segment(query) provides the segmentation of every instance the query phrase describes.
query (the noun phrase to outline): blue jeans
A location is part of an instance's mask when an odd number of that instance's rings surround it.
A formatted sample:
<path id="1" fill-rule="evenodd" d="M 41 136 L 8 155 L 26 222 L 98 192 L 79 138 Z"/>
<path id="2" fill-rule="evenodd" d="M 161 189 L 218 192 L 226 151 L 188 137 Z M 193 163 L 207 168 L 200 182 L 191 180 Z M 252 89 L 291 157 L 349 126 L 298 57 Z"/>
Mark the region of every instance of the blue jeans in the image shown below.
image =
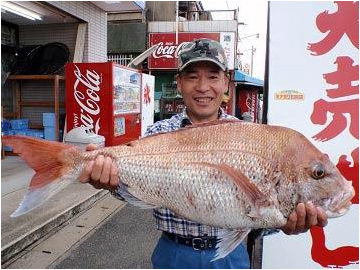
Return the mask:
<path id="1" fill-rule="evenodd" d="M 248 269 L 250 266 L 249 255 L 243 243 L 237 247 L 234 251 L 224 258 L 211 262 L 215 255 L 216 251 L 215 249 L 201 250 L 194 250 L 192 247 L 181 244 L 179 244 L 163 235 L 162 235 L 158 242 L 156 247 L 152 255 L 152 263 L 154 269 L 165 269 L 163 268 L 172 269 Z"/>

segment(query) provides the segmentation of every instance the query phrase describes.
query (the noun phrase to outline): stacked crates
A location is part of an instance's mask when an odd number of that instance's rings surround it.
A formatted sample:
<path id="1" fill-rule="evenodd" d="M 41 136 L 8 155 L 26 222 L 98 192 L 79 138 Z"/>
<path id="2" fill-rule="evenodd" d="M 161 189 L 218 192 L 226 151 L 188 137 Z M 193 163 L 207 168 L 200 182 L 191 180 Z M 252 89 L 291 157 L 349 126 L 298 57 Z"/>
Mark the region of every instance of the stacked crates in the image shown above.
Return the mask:
<path id="1" fill-rule="evenodd" d="M 27 119 L 13 119 L 15 120 L 10 120 L 11 124 L 11 128 L 14 130 L 19 131 L 26 131 L 28 128 L 29 124 L 29 120 Z M 21 135 L 27 135 L 25 134 L 18 134 Z M 16 135 L 18 135 L 17 133 Z"/>
<path id="2" fill-rule="evenodd" d="M 1 121 L 1 131 L 2 135 L 18 135 L 29 136 L 39 138 L 44 138 L 44 133 L 42 130 L 30 129 L 29 128 L 29 120 L 27 119 L 21 119 L 7 120 L 5 119 Z M 12 147 L 4 146 L 4 150 L 8 152 L 10 152 L 14 149 L 10 148 Z"/>
<path id="3" fill-rule="evenodd" d="M 43 113 L 43 117 L 44 135 L 46 140 L 50 140 L 54 141 L 56 140 L 55 125 L 55 113 Z"/>
<path id="4" fill-rule="evenodd" d="M 29 136 L 43 139 L 44 137 L 44 132 L 41 130 L 33 129 L 29 129 L 29 120 L 27 119 L 20 119 L 8 120 L 4 119 L 1 123 L 2 127 L 1 131 L 2 135 L 18 135 Z M 9 152 L 13 150 L 11 147 L 5 146 L 4 145 L 4 150 L 8 152 Z"/>
<path id="5" fill-rule="evenodd" d="M 11 122 L 8 120 L 5 119 L 1 121 L 1 133 L 2 137 L 4 135 L 14 135 L 14 134 L 11 129 Z M 11 147 L 7 146 L 3 146 L 4 151 L 5 151 L 9 152 L 13 150 Z"/>

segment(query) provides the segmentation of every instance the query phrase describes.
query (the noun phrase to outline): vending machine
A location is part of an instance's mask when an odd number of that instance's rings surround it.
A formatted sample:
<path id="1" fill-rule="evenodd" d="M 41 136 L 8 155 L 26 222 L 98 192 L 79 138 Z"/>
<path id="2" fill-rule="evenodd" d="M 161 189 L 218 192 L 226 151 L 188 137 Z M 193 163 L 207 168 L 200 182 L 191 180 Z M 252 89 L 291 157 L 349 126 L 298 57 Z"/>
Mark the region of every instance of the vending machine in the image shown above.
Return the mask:
<path id="1" fill-rule="evenodd" d="M 112 146 L 126 143 L 140 138 L 147 126 L 153 124 L 153 117 L 149 116 L 154 105 L 154 77 L 147 74 L 143 74 L 137 70 L 128 68 L 111 62 L 104 63 L 68 63 L 66 66 L 66 127 L 67 131 L 77 127 L 86 127 L 87 132 L 105 136 L 105 146 Z"/>

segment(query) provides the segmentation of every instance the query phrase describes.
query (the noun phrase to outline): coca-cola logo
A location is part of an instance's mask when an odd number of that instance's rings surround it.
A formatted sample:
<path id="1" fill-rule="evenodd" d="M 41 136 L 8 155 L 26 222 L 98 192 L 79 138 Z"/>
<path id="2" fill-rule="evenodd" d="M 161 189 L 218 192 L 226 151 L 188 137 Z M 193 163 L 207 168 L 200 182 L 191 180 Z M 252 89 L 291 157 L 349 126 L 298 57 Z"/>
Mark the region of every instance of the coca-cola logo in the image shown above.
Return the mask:
<path id="1" fill-rule="evenodd" d="M 178 45 L 174 44 L 176 42 L 166 42 L 164 45 L 164 42 L 160 42 L 158 48 L 153 52 L 152 56 L 155 58 L 167 58 L 169 59 L 178 58 L 179 53 L 182 48 L 187 44 L 190 42 L 183 42 Z"/>
<path id="2" fill-rule="evenodd" d="M 98 134 L 100 127 L 100 117 L 98 116 L 100 113 L 100 105 L 99 107 L 100 98 L 99 93 L 100 89 L 101 77 L 93 70 L 86 70 L 86 76 L 83 75 L 78 67 L 74 65 L 76 69 L 74 72 L 76 79 L 74 83 L 74 97 L 76 101 L 80 108 L 80 118 L 76 115 L 74 115 L 74 128 L 79 126 L 86 127 L 86 132 L 92 132 Z"/>

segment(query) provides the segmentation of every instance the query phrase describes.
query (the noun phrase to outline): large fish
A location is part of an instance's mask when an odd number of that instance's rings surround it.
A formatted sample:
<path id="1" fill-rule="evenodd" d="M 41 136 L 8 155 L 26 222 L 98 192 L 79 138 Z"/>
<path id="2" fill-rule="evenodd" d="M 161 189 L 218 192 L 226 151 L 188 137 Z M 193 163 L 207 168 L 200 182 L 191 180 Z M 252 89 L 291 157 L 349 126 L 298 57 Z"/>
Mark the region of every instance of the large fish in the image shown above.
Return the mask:
<path id="1" fill-rule="evenodd" d="M 224 257 L 236 247 L 252 228 L 278 228 L 286 224 L 288 217 L 299 202 L 313 201 L 314 205 L 322 207 L 329 218 L 341 216 L 347 212 L 355 193 L 351 182 L 346 180 L 326 155 L 322 153 L 301 134 L 289 128 L 248 123 L 234 120 L 222 120 L 188 127 L 174 132 L 158 134 L 134 141 L 125 145 L 104 148 L 86 153 L 71 145 L 19 136 L 6 136 L 2 139 L 4 144 L 12 147 L 36 172 L 30 183 L 29 190 L 12 216 L 19 216 L 33 209 L 71 182 L 78 178 L 87 161 L 93 160 L 99 155 L 109 156 L 118 164 L 121 183 L 117 190 L 130 203 L 145 208 L 167 208 L 186 218 L 200 223 L 223 228 L 217 248 L 216 259 Z"/>

